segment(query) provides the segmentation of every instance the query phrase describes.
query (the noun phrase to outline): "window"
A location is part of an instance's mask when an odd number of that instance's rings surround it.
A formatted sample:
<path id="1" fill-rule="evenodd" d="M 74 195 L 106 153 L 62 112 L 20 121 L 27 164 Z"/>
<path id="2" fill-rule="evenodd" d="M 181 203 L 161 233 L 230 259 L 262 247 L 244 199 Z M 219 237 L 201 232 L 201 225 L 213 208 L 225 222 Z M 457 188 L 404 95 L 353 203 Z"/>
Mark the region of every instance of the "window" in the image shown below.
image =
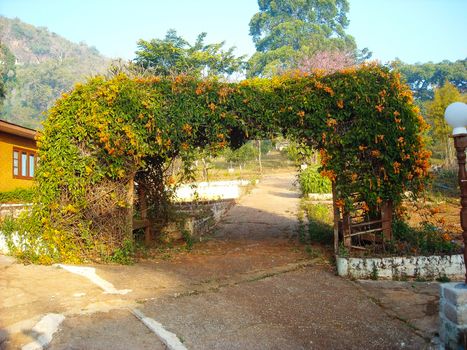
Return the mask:
<path id="1" fill-rule="evenodd" d="M 21 179 L 32 179 L 34 175 L 37 159 L 36 154 L 34 151 L 22 149 L 14 148 L 13 151 L 13 177 Z"/>

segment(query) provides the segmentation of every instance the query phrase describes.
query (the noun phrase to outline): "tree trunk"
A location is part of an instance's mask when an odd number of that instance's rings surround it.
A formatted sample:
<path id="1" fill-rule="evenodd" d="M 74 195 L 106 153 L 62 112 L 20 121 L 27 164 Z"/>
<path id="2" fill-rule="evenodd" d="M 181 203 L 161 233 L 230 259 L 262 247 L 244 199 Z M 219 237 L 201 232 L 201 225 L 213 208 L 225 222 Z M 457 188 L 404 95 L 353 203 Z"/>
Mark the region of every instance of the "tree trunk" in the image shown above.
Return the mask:
<path id="1" fill-rule="evenodd" d="M 128 204 L 127 219 L 126 238 L 128 239 L 132 239 L 133 235 L 133 223 L 134 201 L 134 184 L 135 174 L 133 173 L 130 177 L 129 181 L 128 182 L 127 203 Z"/>
<path id="2" fill-rule="evenodd" d="M 261 140 L 258 140 L 258 157 L 259 169 L 261 175 L 262 173 L 262 168 L 261 151 Z"/>

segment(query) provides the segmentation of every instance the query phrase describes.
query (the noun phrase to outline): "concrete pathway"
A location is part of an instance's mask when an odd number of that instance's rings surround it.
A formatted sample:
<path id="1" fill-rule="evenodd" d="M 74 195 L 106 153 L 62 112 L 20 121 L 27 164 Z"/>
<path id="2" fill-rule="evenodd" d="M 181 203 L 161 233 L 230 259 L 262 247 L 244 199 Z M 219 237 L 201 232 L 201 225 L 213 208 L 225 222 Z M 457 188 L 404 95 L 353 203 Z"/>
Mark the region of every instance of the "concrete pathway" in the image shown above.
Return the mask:
<path id="1" fill-rule="evenodd" d="M 169 252 L 141 262 L 133 266 L 100 265 L 79 274 L 58 267 L 22 265 L 0 255 L 0 349 L 300 349 L 429 349 L 434 330 L 423 323 L 423 310 L 430 306 L 430 317 L 437 313 L 436 293 L 418 301 L 412 308 L 417 317 L 405 317 L 401 310 L 418 295 L 426 293 L 424 289 L 407 288 L 406 296 L 397 298 L 386 288 L 387 293 L 379 294 L 380 286 L 345 280 L 335 276 L 333 268 L 324 254 L 312 259 L 292 237 L 296 234 L 297 222 L 295 212 L 300 198 L 292 185 L 293 174 L 275 174 L 266 177 L 230 211 L 215 230 L 213 239 L 196 245 L 191 252 Z M 384 286 L 395 286 L 394 282 L 377 282 Z"/>

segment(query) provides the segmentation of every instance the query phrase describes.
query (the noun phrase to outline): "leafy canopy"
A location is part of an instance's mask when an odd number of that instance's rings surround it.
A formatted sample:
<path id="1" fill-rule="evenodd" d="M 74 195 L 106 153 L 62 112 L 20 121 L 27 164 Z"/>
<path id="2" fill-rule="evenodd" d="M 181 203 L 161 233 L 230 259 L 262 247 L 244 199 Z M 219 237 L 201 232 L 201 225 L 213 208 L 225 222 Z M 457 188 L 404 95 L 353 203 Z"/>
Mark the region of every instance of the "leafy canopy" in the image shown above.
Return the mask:
<path id="1" fill-rule="evenodd" d="M 234 54 L 234 47 L 224 50 L 224 42 L 209 44 L 204 43 L 207 33 L 200 33 L 193 45 L 178 35 L 176 31 L 172 29 L 167 32 L 165 39 L 154 39 L 147 41 L 142 39 L 138 41 L 138 49 L 134 63 L 138 66 L 148 69 L 155 75 L 163 76 L 176 75 L 185 73 L 199 77 L 204 76 L 213 76 L 230 75 L 243 69 L 244 63 L 244 56 L 238 58 Z"/>
<path id="2" fill-rule="evenodd" d="M 434 90 L 434 99 L 427 103 L 427 116 L 432 125 L 432 135 L 434 139 L 444 145 L 444 158 L 447 165 L 451 166 L 455 164 L 453 147 L 453 143 L 449 136 L 452 134 L 452 128 L 445 122 L 444 113 L 448 105 L 454 102 L 461 101 L 466 101 L 466 99 L 452 83 L 446 81 L 443 87 Z"/>
<path id="3" fill-rule="evenodd" d="M 15 57 L 13 54 L 5 45 L 0 42 L 0 104 L 6 96 L 7 90 L 7 83 L 14 80 L 15 76 Z"/>
<path id="4" fill-rule="evenodd" d="M 303 55 L 310 56 L 319 51 L 355 51 L 356 45 L 353 37 L 344 32 L 349 23 L 346 15 L 349 9 L 348 0 L 258 0 L 259 12 L 254 15 L 250 22 L 250 33 L 256 46 L 257 51 L 249 61 L 249 76 L 270 75 L 282 69 L 293 68 L 296 61 Z"/>
<path id="5" fill-rule="evenodd" d="M 435 89 L 443 86 L 446 80 L 452 84 L 462 93 L 467 92 L 467 58 L 451 62 L 447 60 L 437 63 L 430 62 L 426 63 L 406 64 L 398 60 L 393 63 L 395 68 L 399 69 L 414 93 L 416 99 L 424 101 L 433 99 Z"/>

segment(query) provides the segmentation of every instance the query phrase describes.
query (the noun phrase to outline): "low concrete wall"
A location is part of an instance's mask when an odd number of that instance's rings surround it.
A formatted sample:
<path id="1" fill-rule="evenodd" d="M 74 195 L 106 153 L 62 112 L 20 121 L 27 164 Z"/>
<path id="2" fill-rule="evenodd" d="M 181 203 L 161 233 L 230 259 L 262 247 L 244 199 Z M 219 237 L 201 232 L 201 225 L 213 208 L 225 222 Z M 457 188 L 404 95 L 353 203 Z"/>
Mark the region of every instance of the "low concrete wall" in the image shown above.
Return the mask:
<path id="1" fill-rule="evenodd" d="M 181 214 L 180 217 L 184 219 L 180 223 L 174 222 L 170 222 L 161 230 L 161 234 L 165 235 L 168 241 L 182 239 L 181 225 L 193 238 L 199 239 L 216 225 L 222 217 L 236 202 L 234 199 L 222 199 L 224 200 L 210 201 L 189 202 L 179 203 L 174 205 L 175 210 Z"/>
<path id="2" fill-rule="evenodd" d="M 451 279 L 463 279 L 465 272 L 463 255 L 440 256 L 425 256 L 403 257 L 371 258 L 352 258 L 336 256 L 337 270 L 339 276 L 359 279 L 368 279 L 372 278 L 385 279 L 422 278 L 430 280 L 442 277 L 447 277 Z"/>
<path id="3" fill-rule="evenodd" d="M 19 216 L 19 214 L 25 210 L 29 210 L 32 205 L 33 204 L 26 203 L 24 204 L 0 204 L 0 218 L 5 217 L 15 217 L 15 218 Z"/>
<path id="4" fill-rule="evenodd" d="M 183 202 L 188 201 L 199 200 L 197 199 L 206 200 L 236 199 L 246 192 L 246 187 L 252 183 L 246 180 L 237 180 L 235 181 L 226 181 L 204 182 L 189 184 L 182 184 L 176 191 L 176 199 Z"/>

